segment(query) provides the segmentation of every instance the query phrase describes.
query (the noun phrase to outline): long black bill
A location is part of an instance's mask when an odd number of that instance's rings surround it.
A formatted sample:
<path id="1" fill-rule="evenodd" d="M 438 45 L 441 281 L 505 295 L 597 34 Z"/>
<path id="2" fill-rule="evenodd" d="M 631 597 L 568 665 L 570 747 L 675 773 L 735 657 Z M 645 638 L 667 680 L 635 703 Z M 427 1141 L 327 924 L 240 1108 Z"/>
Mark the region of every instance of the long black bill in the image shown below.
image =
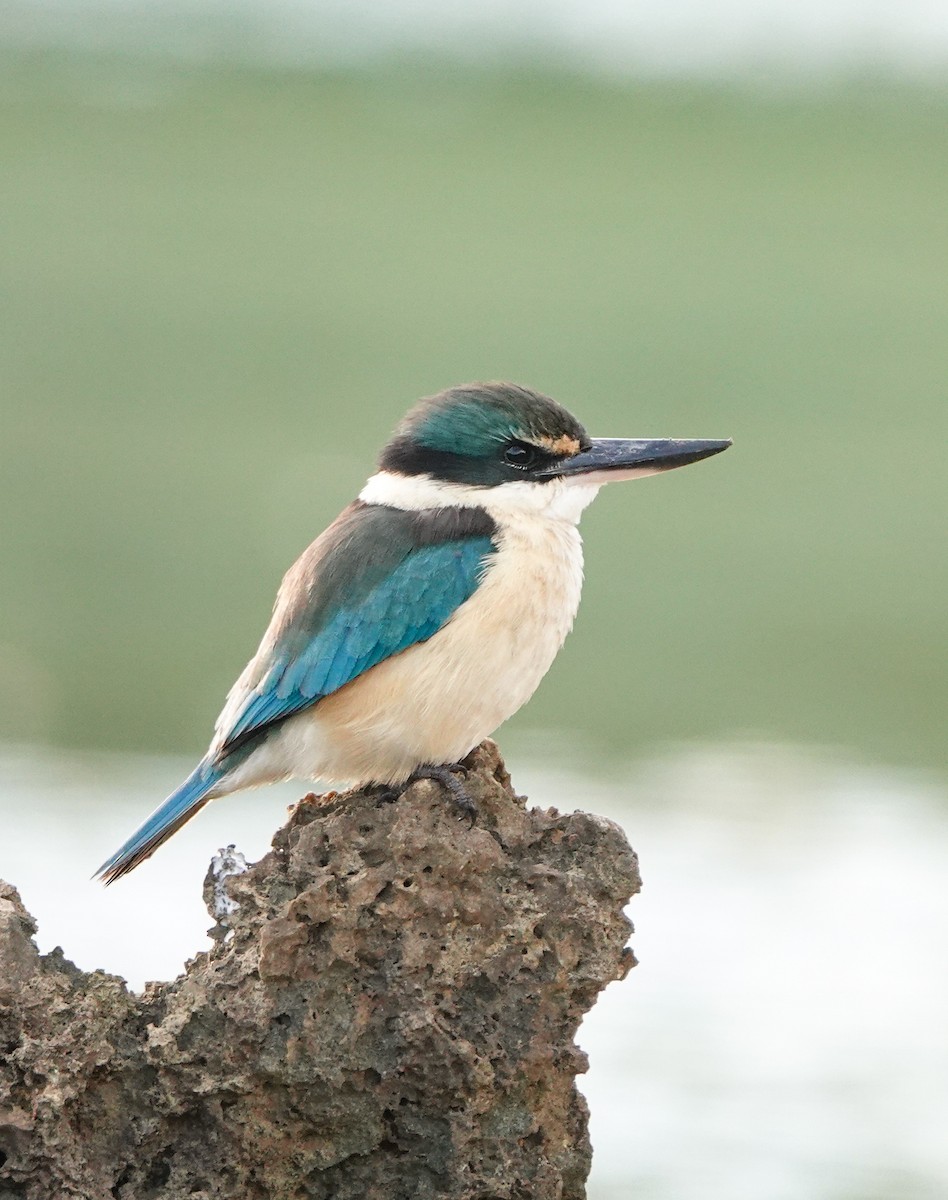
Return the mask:
<path id="1" fill-rule="evenodd" d="M 582 476 L 602 476 L 602 482 L 612 479 L 631 478 L 638 474 L 648 474 L 672 469 L 696 462 L 721 452 L 732 444 L 730 440 L 620 439 L 603 438 L 593 439 L 591 449 L 556 463 L 537 475 L 542 478 Z"/>

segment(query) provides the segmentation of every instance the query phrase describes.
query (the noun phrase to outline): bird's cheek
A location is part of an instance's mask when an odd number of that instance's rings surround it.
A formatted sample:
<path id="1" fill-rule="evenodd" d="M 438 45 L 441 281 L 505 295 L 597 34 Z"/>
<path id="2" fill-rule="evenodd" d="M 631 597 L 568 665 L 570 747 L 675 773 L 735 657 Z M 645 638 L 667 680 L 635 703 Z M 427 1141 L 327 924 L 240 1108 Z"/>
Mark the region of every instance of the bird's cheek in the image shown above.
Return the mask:
<path id="1" fill-rule="evenodd" d="M 566 519 L 576 522 L 585 508 L 594 500 L 601 486 L 597 479 L 589 475 L 566 477 L 556 481 L 547 510 L 548 516 Z"/>

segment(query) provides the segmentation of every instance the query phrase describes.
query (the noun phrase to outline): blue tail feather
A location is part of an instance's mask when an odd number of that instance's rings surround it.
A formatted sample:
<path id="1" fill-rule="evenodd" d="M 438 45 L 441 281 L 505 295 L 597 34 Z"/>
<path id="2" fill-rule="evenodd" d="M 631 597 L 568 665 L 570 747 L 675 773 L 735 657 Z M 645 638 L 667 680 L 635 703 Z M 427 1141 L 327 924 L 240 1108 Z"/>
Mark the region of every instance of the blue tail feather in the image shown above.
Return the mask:
<path id="1" fill-rule="evenodd" d="M 101 878 L 106 885 L 114 882 L 148 857 L 208 801 L 208 793 L 221 778 L 223 773 L 220 768 L 203 760 L 191 774 L 151 815 L 143 824 L 96 872 L 94 878 Z"/>

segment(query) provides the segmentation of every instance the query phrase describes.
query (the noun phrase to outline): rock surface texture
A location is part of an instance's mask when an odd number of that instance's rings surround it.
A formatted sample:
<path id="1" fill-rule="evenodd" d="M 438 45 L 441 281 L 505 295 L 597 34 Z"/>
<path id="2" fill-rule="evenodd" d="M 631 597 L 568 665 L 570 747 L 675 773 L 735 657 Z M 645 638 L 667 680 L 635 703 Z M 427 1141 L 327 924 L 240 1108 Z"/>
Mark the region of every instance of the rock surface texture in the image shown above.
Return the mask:
<path id="1" fill-rule="evenodd" d="M 591 1162 L 586 1105 L 573 1084 L 587 1060 L 572 1042 L 580 1020 L 602 988 L 633 966 L 623 905 L 640 887 L 635 857 L 618 826 L 591 815 L 529 809 L 513 792 L 495 746 L 487 742 L 471 755 L 466 787 L 479 812 L 472 826 L 437 781 L 418 781 L 396 799 L 368 790 L 302 800 L 263 860 L 225 883 L 238 908 L 221 916 L 214 948 L 189 962 L 185 975 L 133 995 L 117 976 L 77 970 L 58 950 L 40 957 L 32 941 L 35 926 L 12 887 L 0 883 L 0 1200 L 212 1200 L 429 1200 L 579 1200 Z"/>

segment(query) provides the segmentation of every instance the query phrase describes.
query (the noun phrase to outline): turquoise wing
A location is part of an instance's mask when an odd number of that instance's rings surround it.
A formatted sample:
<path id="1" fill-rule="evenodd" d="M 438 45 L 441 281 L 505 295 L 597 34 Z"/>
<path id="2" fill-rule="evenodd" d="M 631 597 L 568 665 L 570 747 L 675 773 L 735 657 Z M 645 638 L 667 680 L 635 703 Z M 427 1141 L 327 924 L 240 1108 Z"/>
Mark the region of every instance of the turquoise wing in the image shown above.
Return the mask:
<path id="1" fill-rule="evenodd" d="M 481 533 L 442 540 L 438 537 L 455 531 L 457 524 L 422 527 L 422 534 L 436 538 L 429 544 L 418 544 L 419 529 L 408 523 L 414 514 L 399 514 L 399 519 L 364 518 L 324 547 L 317 541 L 309 552 L 313 562 L 289 573 L 283 587 L 297 589 L 297 595 L 280 599 L 274 618 L 275 636 L 266 637 L 254 665 L 256 680 L 248 689 L 220 743 L 219 760 L 252 740 L 268 728 L 328 696 L 384 660 L 433 636 L 477 589 L 495 550 L 491 536 Z"/>

